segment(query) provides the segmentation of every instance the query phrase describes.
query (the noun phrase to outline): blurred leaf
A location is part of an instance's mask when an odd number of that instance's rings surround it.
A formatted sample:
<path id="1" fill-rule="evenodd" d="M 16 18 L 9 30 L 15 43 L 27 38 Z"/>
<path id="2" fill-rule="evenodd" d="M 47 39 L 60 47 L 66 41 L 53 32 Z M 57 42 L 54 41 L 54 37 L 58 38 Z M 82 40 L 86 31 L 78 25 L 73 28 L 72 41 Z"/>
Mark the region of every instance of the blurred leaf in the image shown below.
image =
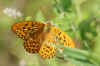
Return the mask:
<path id="1" fill-rule="evenodd" d="M 25 16 L 25 21 L 32 21 L 32 17 L 28 16 L 26 18 Z"/>
<path id="2" fill-rule="evenodd" d="M 85 19 L 94 15 L 97 15 L 94 13 L 98 13 L 98 10 L 100 10 L 100 0 L 86 0 L 85 2 L 81 3 L 80 7 L 83 19 L 85 18 Z"/>
<path id="3" fill-rule="evenodd" d="M 71 10 L 72 4 L 72 0 L 55 0 L 55 5 L 54 5 L 59 13 L 64 12 L 70 12 Z"/>
<path id="4" fill-rule="evenodd" d="M 47 59 L 45 60 L 46 64 L 46 66 L 59 66 L 59 64 L 55 59 L 55 58 L 51 59 Z"/>
<path id="5" fill-rule="evenodd" d="M 69 48 L 61 45 L 57 47 L 64 47 L 64 52 L 62 53 L 64 57 L 65 60 L 73 61 L 73 63 L 79 63 L 81 64 L 79 65 L 83 64 L 83 66 L 87 65 L 85 64 L 90 65 L 97 65 L 95 66 L 99 65 L 100 59 L 98 60 L 96 60 L 99 56 L 94 53 L 90 52 L 91 51 L 86 51 L 74 48 Z M 91 63 L 91 61 L 92 61 L 92 62 Z M 76 65 L 77 65 L 78 64 L 76 64 Z"/>
<path id="6" fill-rule="evenodd" d="M 91 47 L 92 49 L 93 45 L 96 45 L 94 43 L 96 42 L 94 41 L 93 41 L 96 36 L 97 36 L 96 27 L 96 22 L 94 22 L 94 17 L 89 17 L 91 18 L 88 18 L 82 21 L 79 25 L 79 30 L 81 38 L 82 41 L 83 39 L 83 45 L 82 46 L 86 48 L 85 49 L 90 49 L 88 47 Z M 90 44 L 90 42 L 91 42 L 91 43 Z M 87 45 L 86 45 L 86 44 L 87 44 Z M 87 46 L 87 48 L 86 47 Z"/>
<path id="7" fill-rule="evenodd" d="M 43 15 L 41 11 L 38 11 L 36 17 L 35 21 L 36 20 L 37 21 L 44 22 L 45 21 L 45 17 L 44 19 Z"/>

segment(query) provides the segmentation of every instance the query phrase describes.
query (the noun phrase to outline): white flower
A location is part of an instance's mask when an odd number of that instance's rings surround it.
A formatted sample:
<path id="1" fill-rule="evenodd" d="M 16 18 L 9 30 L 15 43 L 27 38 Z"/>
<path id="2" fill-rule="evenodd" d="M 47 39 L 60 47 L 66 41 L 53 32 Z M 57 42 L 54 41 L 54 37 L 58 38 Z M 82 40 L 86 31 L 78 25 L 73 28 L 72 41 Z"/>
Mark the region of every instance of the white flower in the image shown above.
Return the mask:
<path id="1" fill-rule="evenodd" d="M 16 18 L 17 17 L 21 17 L 22 15 L 22 13 L 15 8 L 6 8 L 3 10 L 4 14 L 8 15 L 10 17 Z"/>
<path id="2" fill-rule="evenodd" d="M 24 60 L 22 60 L 19 62 L 19 66 L 26 66 L 26 64 Z"/>

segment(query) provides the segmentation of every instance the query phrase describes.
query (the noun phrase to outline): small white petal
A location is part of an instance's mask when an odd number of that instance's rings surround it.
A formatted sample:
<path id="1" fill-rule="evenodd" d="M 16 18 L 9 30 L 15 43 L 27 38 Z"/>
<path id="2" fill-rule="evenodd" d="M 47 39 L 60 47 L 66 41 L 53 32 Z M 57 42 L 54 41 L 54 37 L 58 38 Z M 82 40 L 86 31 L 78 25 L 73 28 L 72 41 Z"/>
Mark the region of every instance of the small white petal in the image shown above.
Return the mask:
<path id="1" fill-rule="evenodd" d="M 12 14 L 8 14 L 9 17 L 12 17 Z"/>
<path id="2" fill-rule="evenodd" d="M 21 12 L 16 10 L 16 8 L 5 8 L 3 11 L 4 13 L 10 17 L 16 18 L 18 16 L 22 16 Z"/>
<path id="3" fill-rule="evenodd" d="M 24 60 L 22 60 L 19 62 L 19 66 L 26 66 L 26 64 Z"/>
<path id="4" fill-rule="evenodd" d="M 6 8 L 2 11 L 6 14 L 8 13 L 8 8 Z"/>
<path id="5" fill-rule="evenodd" d="M 17 12 L 17 16 L 21 17 L 23 15 L 19 12 Z"/>
<path id="6" fill-rule="evenodd" d="M 14 16 L 16 16 L 17 13 L 15 9 L 12 9 L 11 14 Z"/>

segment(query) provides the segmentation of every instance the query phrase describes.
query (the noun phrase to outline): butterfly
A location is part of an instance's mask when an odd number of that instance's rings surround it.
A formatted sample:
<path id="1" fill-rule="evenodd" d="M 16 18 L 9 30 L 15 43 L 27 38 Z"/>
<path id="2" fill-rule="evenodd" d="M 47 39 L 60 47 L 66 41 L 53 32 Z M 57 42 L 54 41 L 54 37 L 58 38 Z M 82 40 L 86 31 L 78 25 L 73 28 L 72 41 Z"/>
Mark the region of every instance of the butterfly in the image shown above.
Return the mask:
<path id="1" fill-rule="evenodd" d="M 40 56 L 45 59 L 49 58 L 53 58 L 55 55 L 57 49 L 56 45 L 58 41 L 59 45 L 60 43 L 63 44 L 65 45 L 63 46 L 68 46 L 70 48 L 74 48 L 75 46 L 75 45 L 71 38 L 63 31 L 55 26 L 52 25 L 48 23 L 46 24 L 40 22 L 30 21 L 23 21 L 25 22 L 21 22 L 14 24 L 13 24 L 11 28 L 14 33 L 20 38 L 23 40 L 24 40 L 24 48 L 27 52 L 32 53 L 39 53 Z"/>

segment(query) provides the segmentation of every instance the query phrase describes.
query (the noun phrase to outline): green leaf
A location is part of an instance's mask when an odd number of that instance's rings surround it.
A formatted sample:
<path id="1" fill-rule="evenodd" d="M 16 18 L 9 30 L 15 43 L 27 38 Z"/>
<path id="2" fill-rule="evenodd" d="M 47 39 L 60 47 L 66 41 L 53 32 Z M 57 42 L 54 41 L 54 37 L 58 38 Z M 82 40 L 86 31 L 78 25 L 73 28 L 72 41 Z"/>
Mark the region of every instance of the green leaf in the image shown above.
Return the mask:
<path id="1" fill-rule="evenodd" d="M 70 10 L 72 6 L 72 0 L 55 0 L 55 4 L 54 5 L 59 13 L 64 12 L 70 12 L 72 10 Z"/>
<path id="2" fill-rule="evenodd" d="M 100 60 L 96 60 L 99 56 L 94 53 L 93 53 L 90 51 L 81 50 L 76 48 L 69 48 L 62 45 L 60 45 L 56 46 L 60 48 L 63 47 L 64 48 L 64 52 L 62 54 L 65 60 L 73 61 L 73 64 L 75 62 L 85 64 L 89 65 L 87 64 L 92 65 L 90 64 L 95 65 L 99 65 Z M 60 53 L 60 52 L 59 51 L 59 53 Z"/>
<path id="3" fill-rule="evenodd" d="M 55 59 L 55 58 L 51 59 L 47 59 L 45 60 L 46 64 L 46 66 L 59 66 L 59 64 Z"/>
<path id="4" fill-rule="evenodd" d="M 42 22 L 40 21 L 44 22 L 45 20 L 45 19 L 41 11 L 38 11 L 36 17 L 36 19 L 34 20 L 38 21 Z"/>

